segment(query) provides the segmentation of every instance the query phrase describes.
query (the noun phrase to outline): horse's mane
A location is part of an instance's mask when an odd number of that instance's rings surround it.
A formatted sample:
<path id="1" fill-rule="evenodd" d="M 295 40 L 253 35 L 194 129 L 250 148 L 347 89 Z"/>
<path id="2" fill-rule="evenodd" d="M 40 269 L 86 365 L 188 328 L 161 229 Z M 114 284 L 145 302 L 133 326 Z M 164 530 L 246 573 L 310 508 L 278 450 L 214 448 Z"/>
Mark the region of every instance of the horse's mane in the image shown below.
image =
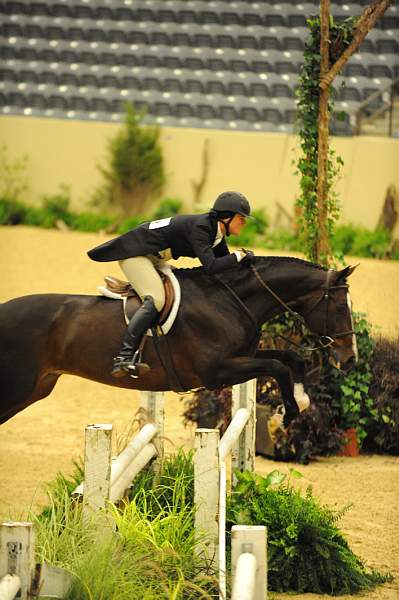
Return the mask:
<path id="1" fill-rule="evenodd" d="M 310 262 L 299 258 L 286 256 L 255 256 L 255 267 L 274 268 L 283 264 L 292 264 L 307 269 L 311 268 L 324 271 L 327 271 L 328 269 L 316 263 Z M 237 282 L 247 276 L 248 272 L 247 268 L 238 268 L 235 266 L 218 274 L 217 276 L 227 283 L 232 282 Z M 177 271 L 179 279 L 187 279 L 209 278 L 203 266 L 187 268 L 178 268 Z"/>

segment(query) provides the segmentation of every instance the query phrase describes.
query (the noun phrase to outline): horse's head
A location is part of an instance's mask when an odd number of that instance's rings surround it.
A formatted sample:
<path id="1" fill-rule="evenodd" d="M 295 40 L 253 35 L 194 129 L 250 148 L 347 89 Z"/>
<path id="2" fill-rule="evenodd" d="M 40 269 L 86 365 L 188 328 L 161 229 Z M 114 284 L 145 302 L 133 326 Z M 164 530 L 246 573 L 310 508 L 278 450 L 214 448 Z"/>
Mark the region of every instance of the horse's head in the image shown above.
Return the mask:
<path id="1" fill-rule="evenodd" d="M 351 368 L 357 361 L 358 355 L 356 339 L 352 316 L 351 303 L 347 279 L 356 267 L 347 267 L 340 271 L 327 271 L 325 285 L 305 299 L 301 311 L 310 330 L 321 336 L 322 344 L 330 348 L 330 362 L 335 366 L 344 370 Z"/>

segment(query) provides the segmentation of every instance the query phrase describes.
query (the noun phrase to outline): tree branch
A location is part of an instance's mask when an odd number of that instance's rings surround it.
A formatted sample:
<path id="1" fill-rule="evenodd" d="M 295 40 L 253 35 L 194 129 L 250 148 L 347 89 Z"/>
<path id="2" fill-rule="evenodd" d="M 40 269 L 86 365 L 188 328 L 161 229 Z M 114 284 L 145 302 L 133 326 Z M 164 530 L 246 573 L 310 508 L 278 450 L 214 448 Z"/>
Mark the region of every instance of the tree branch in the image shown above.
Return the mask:
<path id="1" fill-rule="evenodd" d="M 359 19 L 356 27 L 354 31 L 354 36 L 352 41 L 333 65 L 325 76 L 321 78 L 320 87 L 323 91 L 330 85 L 334 78 L 340 71 L 352 55 L 358 48 L 369 32 L 374 26 L 377 21 L 383 16 L 389 6 L 392 2 L 392 0 L 375 0 L 375 2 L 369 6 L 366 7 Z"/>

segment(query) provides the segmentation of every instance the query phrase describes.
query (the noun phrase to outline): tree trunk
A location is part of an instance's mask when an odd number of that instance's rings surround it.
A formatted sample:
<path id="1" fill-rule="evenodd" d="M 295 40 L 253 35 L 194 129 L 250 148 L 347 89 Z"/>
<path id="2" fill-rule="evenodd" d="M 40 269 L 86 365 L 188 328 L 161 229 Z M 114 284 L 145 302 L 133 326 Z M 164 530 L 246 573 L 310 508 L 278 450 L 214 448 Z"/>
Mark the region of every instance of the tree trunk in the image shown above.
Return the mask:
<path id="1" fill-rule="evenodd" d="M 327 228 L 328 214 L 328 145 L 329 123 L 328 103 L 329 97 L 329 85 L 325 89 L 320 90 L 318 114 L 318 169 L 317 192 L 318 230 L 318 234 L 315 251 L 315 261 L 323 264 L 327 266 L 331 252 L 330 247 Z M 329 69 L 329 24 L 330 0 L 321 0 L 320 9 L 320 53 L 321 57 L 320 70 L 320 81 L 325 76 Z"/>

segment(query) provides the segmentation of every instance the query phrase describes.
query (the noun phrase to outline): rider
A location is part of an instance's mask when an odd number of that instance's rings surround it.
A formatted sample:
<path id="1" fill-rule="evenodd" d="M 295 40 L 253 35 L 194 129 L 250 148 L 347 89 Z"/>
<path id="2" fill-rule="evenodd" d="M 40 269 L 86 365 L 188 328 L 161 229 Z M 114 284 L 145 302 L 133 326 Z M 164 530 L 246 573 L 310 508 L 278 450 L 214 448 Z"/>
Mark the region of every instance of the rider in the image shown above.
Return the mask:
<path id="1" fill-rule="evenodd" d="M 88 252 L 89 257 L 96 261 L 117 261 L 126 277 L 143 302 L 130 321 L 118 355 L 114 358 L 112 373 L 113 377 L 121 377 L 127 374 L 138 377 L 138 367 L 145 368 L 146 365 L 142 363 L 139 349 L 142 338 L 147 329 L 155 325 L 165 302 L 165 296 L 163 284 L 157 269 L 163 265 L 166 260 L 182 257 L 197 257 L 209 274 L 218 273 L 242 261 L 249 264 L 253 261 L 253 252 L 238 250 L 230 254 L 224 236 L 236 235 L 240 232 L 250 214 L 250 204 L 243 194 L 233 191 L 225 191 L 217 197 L 209 213 L 197 215 L 182 215 L 141 224 L 136 228 L 93 249 Z"/>

